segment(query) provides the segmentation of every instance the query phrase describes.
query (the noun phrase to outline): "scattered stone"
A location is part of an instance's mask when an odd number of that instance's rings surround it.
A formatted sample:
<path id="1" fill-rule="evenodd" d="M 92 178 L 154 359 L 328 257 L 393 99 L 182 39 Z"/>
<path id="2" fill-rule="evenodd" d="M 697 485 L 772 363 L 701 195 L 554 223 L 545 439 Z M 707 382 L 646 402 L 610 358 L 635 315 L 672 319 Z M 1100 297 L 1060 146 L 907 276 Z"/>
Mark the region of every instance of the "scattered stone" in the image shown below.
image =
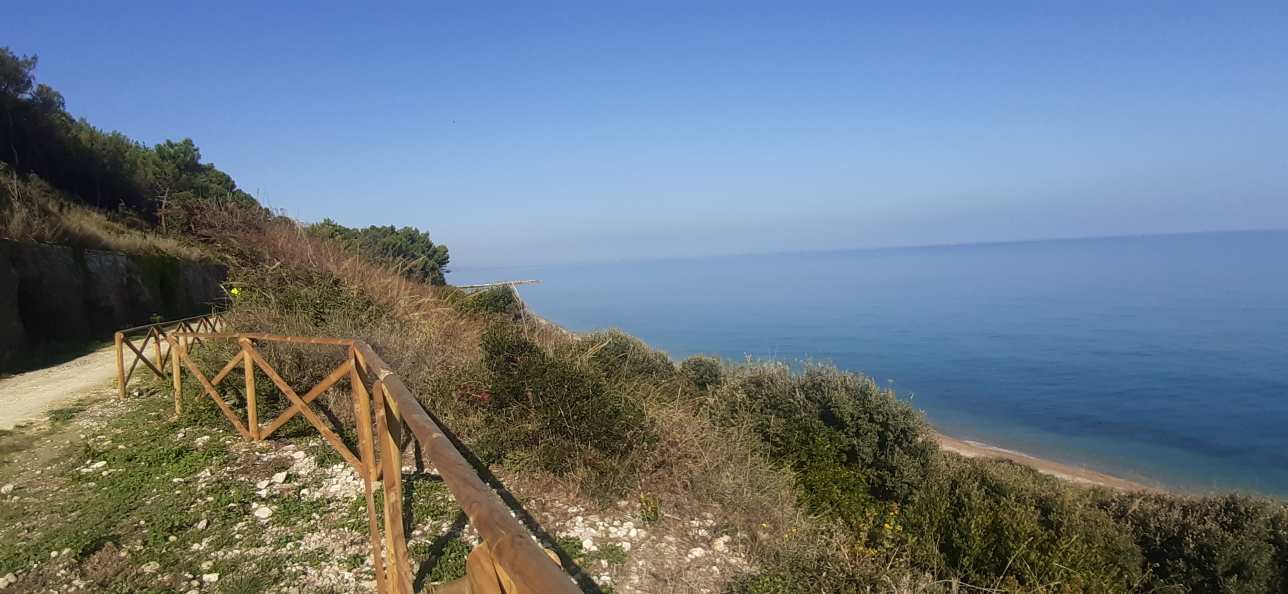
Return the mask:
<path id="1" fill-rule="evenodd" d="M 272 476 L 272 482 L 277 484 L 281 484 L 285 482 L 287 477 L 287 472 L 283 471 L 277 473 Z"/>
<path id="2" fill-rule="evenodd" d="M 201 564 L 201 569 L 204 571 L 209 571 L 212 567 L 213 569 L 213 561 L 206 561 Z"/>
<path id="3" fill-rule="evenodd" d="M 218 573 L 210 573 L 208 574 L 203 574 L 202 579 L 203 583 L 211 584 L 219 581 L 219 577 L 220 577 Z"/>
<path id="4" fill-rule="evenodd" d="M 159 562 L 154 561 L 144 564 L 141 569 L 144 573 L 148 574 L 152 574 L 157 572 L 160 568 Z"/>
<path id="5" fill-rule="evenodd" d="M 204 530 L 208 525 L 208 519 L 201 519 L 195 526 L 195 530 Z"/>
<path id="6" fill-rule="evenodd" d="M 8 573 L 0 579 L 0 589 L 6 588 L 17 581 L 17 579 L 14 573 Z"/>
<path id="7" fill-rule="evenodd" d="M 258 518 L 262 520 L 266 520 L 273 514 L 273 510 L 265 505 L 254 510 L 253 515 Z"/>
<path id="8" fill-rule="evenodd" d="M 10 484 L 6 484 L 0 487 L 0 495 L 8 495 L 14 490 L 14 486 L 11 482 Z"/>

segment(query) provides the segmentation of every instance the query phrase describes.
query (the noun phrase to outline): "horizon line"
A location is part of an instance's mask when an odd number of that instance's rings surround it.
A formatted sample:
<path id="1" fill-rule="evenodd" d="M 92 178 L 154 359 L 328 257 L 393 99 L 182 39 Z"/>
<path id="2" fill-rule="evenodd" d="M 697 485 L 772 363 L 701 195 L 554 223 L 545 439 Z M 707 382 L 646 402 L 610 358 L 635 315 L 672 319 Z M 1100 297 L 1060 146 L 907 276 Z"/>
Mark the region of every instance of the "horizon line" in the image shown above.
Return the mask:
<path id="1" fill-rule="evenodd" d="M 739 257 L 817 254 L 830 254 L 854 252 L 981 247 L 1038 243 L 1065 242 L 1116 239 L 1135 239 L 1203 235 L 1288 232 L 1288 227 L 1254 228 L 1134 233 L 1095 235 L 1065 236 L 1044 238 L 1012 239 L 874 246 L 815 249 L 756 251 L 727 253 L 680 255 L 638 258 L 600 259 L 522 264 L 493 264 L 463 267 L 472 270 L 483 270 L 507 268 L 530 268 L 534 267 L 645 263 L 708 258 L 735 258 Z"/>

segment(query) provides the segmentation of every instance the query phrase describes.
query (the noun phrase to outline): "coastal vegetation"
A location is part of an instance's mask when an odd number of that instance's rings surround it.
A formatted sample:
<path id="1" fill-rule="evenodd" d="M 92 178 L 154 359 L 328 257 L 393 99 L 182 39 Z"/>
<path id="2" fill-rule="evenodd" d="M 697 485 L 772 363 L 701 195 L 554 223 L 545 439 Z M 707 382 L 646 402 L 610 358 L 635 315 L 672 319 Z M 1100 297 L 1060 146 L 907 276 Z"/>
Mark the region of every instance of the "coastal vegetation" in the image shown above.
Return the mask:
<path id="1" fill-rule="evenodd" d="M 965 458 L 939 450 L 922 414 L 870 378 L 824 365 L 759 361 L 736 363 L 698 356 L 678 362 L 619 330 L 575 335 L 529 315 L 509 286 L 470 295 L 446 283 L 447 249 L 414 228 L 349 229 L 329 220 L 309 227 L 265 210 L 186 140 L 148 147 L 69 116 L 55 90 L 33 83 L 34 60 L 1 50 L 0 89 L 6 184 L 5 203 L 5 233 L 16 238 L 214 257 L 229 264 L 229 285 L 238 288 L 227 318 L 238 330 L 358 338 L 373 345 L 425 404 L 468 449 L 480 465 L 505 476 L 517 496 L 554 492 L 605 509 L 626 501 L 642 526 L 711 513 L 711 524 L 754 562 L 748 570 L 725 578 L 726 589 L 749 594 L 894 591 L 901 592 L 1288 592 L 1288 510 L 1282 501 L 1241 495 L 1202 496 L 1122 492 L 1066 482 L 1009 462 Z M 234 526 L 254 499 L 247 488 L 218 472 L 203 498 L 181 483 L 205 465 L 224 467 L 241 452 L 190 381 L 186 418 L 165 423 L 155 402 L 104 426 L 112 433 L 61 463 L 82 488 L 52 510 L 89 509 L 94 525 L 40 533 L 40 542 L 68 551 L 58 557 L 105 565 L 122 545 L 137 557 L 197 574 L 206 569 L 165 543 L 207 546 L 186 528 L 201 521 Z M 267 353 L 290 382 L 308 386 L 332 369 L 334 361 L 313 348 L 281 346 Z M 339 523 L 342 509 L 309 509 L 288 492 L 272 499 L 277 510 L 310 528 Z M 0 569 L 20 571 L 42 560 L 47 548 L 18 548 L 11 539 L 0 547 Z M 154 440 L 146 426 L 178 431 L 191 423 L 213 444 L 209 449 Z M 249 580 L 281 574 L 226 558 L 218 568 Z M 113 560 L 108 582 L 122 575 L 119 591 L 143 590 L 148 582 Z M 97 463 L 122 473 L 91 491 L 86 485 Z M 347 408 L 327 394 L 318 401 L 343 419 Z M 604 549 L 600 559 L 626 557 L 628 551 Z M 122 444 L 139 445 L 139 458 L 119 452 Z M 152 492 L 149 512 L 133 496 Z M 218 531 L 216 544 L 241 537 Z M 21 510 L 5 511 L 16 527 Z M 302 538 L 278 532 L 285 543 Z"/>
<path id="2" fill-rule="evenodd" d="M 325 273 L 267 278 L 250 266 L 235 273 L 254 294 L 289 295 L 311 282 L 319 293 L 342 295 L 318 311 L 315 300 L 252 300 L 237 305 L 237 322 L 323 335 L 350 333 L 386 349 L 395 368 L 487 466 L 506 470 L 521 485 L 551 480 L 588 501 L 645 500 L 662 513 L 682 516 L 697 508 L 716 509 L 722 529 L 743 536 L 761 569 L 730 584 L 733 591 L 760 594 L 797 592 L 948 591 L 953 579 L 971 587 L 1022 592 L 1267 592 L 1285 588 L 1288 508 L 1276 500 L 1239 495 L 1207 496 L 1122 492 L 1070 483 L 1010 462 L 966 458 L 939 450 L 921 414 L 868 377 L 810 363 L 797 370 L 778 362 L 731 363 L 700 356 L 678 363 L 618 330 L 574 336 L 528 316 L 514 316 L 514 301 L 495 296 L 479 301 L 495 308 L 440 307 L 439 303 L 460 303 L 458 291 L 420 286 L 385 284 L 388 293 L 368 290 L 379 266 L 324 264 Z M 292 260 L 272 247 L 288 243 L 261 241 L 272 261 Z M 253 233 L 277 234 L 270 224 Z"/>

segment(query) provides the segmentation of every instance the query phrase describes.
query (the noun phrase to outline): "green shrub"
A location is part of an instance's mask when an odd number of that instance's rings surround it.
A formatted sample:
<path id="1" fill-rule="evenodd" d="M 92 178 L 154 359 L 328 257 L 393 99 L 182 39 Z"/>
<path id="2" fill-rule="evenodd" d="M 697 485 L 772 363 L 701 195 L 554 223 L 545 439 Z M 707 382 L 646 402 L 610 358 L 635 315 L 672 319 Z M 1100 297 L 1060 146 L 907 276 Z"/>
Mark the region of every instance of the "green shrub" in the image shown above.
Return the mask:
<path id="1" fill-rule="evenodd" d="M 707 356 L 697 355 L 685 359 L 680 366 L 680 372 L 700 390 L 704 391 L 719 386 L 722 380 L 722 364 L 717 358 Z"/>
<path id="2" fill-rule="evenodd" d="M 239 290 L 236 304 L 243 310 L 254 309 L 307 322 L 316 327 L 321 327 L 337 317 L 351 321 L 361 320 L 376 314 L 374 301 L 363 291 L 348 286 L 337 275 L 315 270 L 302 270 L 283 266 L 271 269 L 247 265 L 233 270 L 230 276 L 234 279 Z"/>
<path id="3" fill-rule="evenodd" d="M 1088 493 L 1021 465 L 999 461 L 953 458 L 941 465 L 933 480 L 927 481 L 918 497 L 906 508 L 905 521 L 915 561 L 938 575 L 951 574 L 976 585 L 991 585 L 1000 581 L 1033 589 L 1059 583 L 1069 591 L 1112 592 L 1129 590 L 1141 577 L 1141 557 L 1127 529 L 1091 504 Z"/>
<path id="4" fill-rule="evenodd" d="M 454 300 L 454 306 L 458 311 L 470 315 L 500 315 L 515 318 L 522 313 L 523 306 L 512 286 L 505 285 L 491 288 L 473 293 L 464 293 Z"/>
<path id="5" fill-rule="evenodd" d="M 600 373 L 610 380 L 615 381 L 631 380 L 638 381 L 653 381 L 669 379 L 675 376 L 676 370 L 674 365 L 666 354 L 654 350 L 642 341 L 619 330 L 608 330 L 587 335 L 579 339 L 577 347 L 585 351 L 588 362 Z"/>
<path id="6" fill-rule="evenodd" d="M 1269 525 L 1270 540 L 1275 552 L 1274 566 L 1278 568 L 1273 591 L 1280 592 L 1288 592 L 1288 505 L 1281 504 L 1271 517 Z"/>
<path id="7" fill-rule="evenodd" d="M 1109 515 L 1132 531 L 1150 572 L 1148 583 L 1155 588 L 1183 585 L 1192 592 L 1269 592 L 1277 585 L 1281 590 L 1285 573 L 1284 524 L 1283 509 L 1266 501 L 1237 495 L 1195 498 L 1161 495 L 1122 494 L 1108 498 L 1102 505 Z"/>
<path id="8" fill-rule="evenodd" d="M 845 477 L 845 485 L 835 490 L 842 492 L 863 483 L 868 494 L 881 500 L 906 501 L 920 489 L 934 461 L 938 446 L 927 439 L 924 420 L 918 412 L 896 399 L 894 393 L 877 385 L 871 378 L 821 365 L 808 364 L 800 374 L 792 374 L 786 365 L 769 363 L 753 365 L 738 369 L 719 391 L 726 418 L 736 422 L 746 422 L 756 428 L 773 458 L 789 464 L 796 469 L 809 468 L 819 472 L 820 457 L 829 459 L 851 472 L 835 472 L 836 477 Z"/>
<path id="9" fill-rule="evenodd" d="M 866 594 L 872 592 L 935 591 L 928 588 L 896 587 L 899 582 L 906 584 L 911 573 L 904 564 L 886 559 L 881 563 L 868 564 L 863 562 L 844 559 L 837 555 L 796 553 L 774 558 L 756 574 L 743 577 L 731 584 L 729 591 L 738 594 L 814 594 L 818 593 L 841 594 Z M 902 574 L 903 578 L 897 578 L 895 574 Z"/>
<path id="10" fill-rule="evenodd" d="M 526 459 L 551 472 L 564 473 L 582 466 L 594 473 L 616 473 L 624 456 L 648 437 L 643 412 L 637 404 L 621 394 L 609 391 L 603 379 L 568 360 L 552 356 L 523 335 L 521 328 L 512 324 L 496 323 L 489 327 L 482 337 L 484 363 L 490 375 L 491 391 L 488 407 L 488 428 L 480 441 L 480 450 L 492 456 L 508 455 Z"/>

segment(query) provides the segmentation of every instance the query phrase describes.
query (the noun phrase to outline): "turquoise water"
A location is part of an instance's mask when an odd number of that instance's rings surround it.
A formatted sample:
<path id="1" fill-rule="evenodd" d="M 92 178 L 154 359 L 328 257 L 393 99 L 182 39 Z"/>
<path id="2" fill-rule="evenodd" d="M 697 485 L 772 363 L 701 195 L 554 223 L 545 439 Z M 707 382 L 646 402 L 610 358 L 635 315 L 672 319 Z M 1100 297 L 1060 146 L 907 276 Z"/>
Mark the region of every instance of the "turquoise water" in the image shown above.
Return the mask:
<path id="1" fill-rule="evenodd" d="M 1161 485 L 1198 491 L 1241 490 L 1288 496 L 1288 232 L 1248 232 L 663 260 L 625 263 L 460 270 L 451 276 L 454 283 L 521 278 L 539 278 L 544 284 L 521 288 L 522 296 L 540 314 L 575 331 L 617 326 L 678 358 L 701 352 L 739 361 L 745 357 L 828 361 L 846 369 L 864 372 L 893 387 L 948 434 Z"/>

